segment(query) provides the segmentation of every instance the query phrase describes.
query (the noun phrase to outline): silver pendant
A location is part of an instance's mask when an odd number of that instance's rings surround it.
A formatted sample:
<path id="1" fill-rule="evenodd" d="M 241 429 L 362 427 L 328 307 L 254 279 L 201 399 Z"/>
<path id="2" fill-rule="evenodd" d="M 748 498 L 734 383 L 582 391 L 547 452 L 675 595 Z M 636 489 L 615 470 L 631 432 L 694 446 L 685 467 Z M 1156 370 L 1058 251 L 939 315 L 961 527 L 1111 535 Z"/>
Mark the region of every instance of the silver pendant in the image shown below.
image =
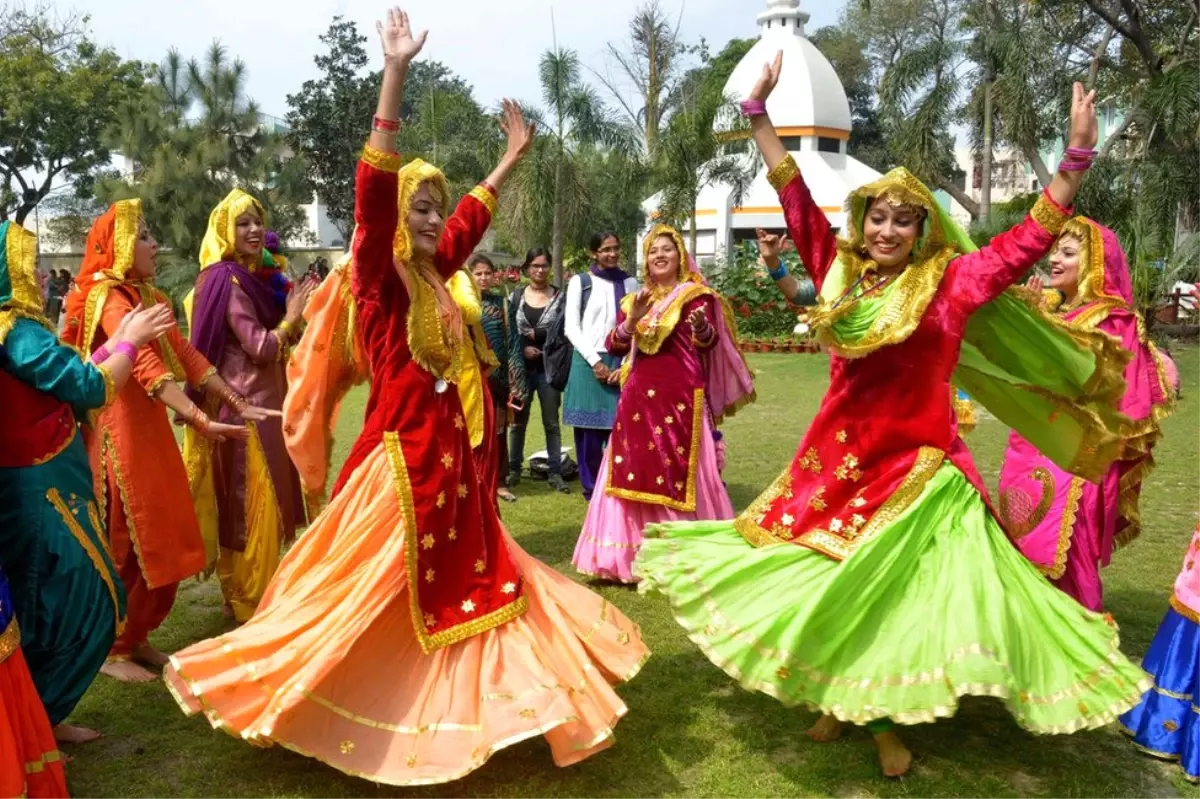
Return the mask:
<path id="1" fill-rule="evenodd" d="M 443 379 L 438 379 L 435 383 L 434 389 L 436 394 L 441 394 L 445 392 L 448 387 L 448 383 Z"/>

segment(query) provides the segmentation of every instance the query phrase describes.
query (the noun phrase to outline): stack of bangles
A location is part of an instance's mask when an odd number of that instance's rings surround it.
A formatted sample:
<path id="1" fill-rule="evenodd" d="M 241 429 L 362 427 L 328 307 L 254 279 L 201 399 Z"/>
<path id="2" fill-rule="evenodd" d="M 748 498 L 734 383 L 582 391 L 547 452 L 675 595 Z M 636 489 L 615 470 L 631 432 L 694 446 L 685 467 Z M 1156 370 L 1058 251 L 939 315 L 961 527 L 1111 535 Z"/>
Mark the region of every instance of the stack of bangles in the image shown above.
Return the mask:
<path id="1" fill-rule="evenodd" d="M 768 274 L 772 281 L 779 282 L 789 275 L 789 272 L 784 262 L 780 259 L 778 266 L 774 268 L 768 267 Z M 765 261 L 763 266 L 766 266 Z"/>
<path id="2" fill-rule="evenodd" d="M 224 384 L 215 392 L 220 401 L 236 413 L 240 415 L 249 407 L 249 403 L 241 396 L 232 390 L 227 384 Z"/>
<path id="3" fill-rule="evenodd" d="M 1064 158 L 1060 163 L 1058 167 L 1058 171 L 1071 172 L 1084 171 L 1090 168 L 1097 154 L 1097 150 L 1074 147 L 1068 147 L 1065 152 Z"/>
<path id="4" fill-rule="evenodd" d="M 630 329 L 628 318 L 616 327 L 615 334 L 616 338 L 623 343 L 632 340 L 632 332 Z"/>
<path id="5" fill-rule="evenodd" d="M 699 330 L 693 329 L 693 342 L 698 345 L 703 346 L 707 346 L 712 343 L 715 333 L 715 327 L 705 319 L 705 323 Z"/>
<path id="6" fill-rule="evenodd" d="M 401 126 L 399 120 L 387 119 L 375 115 L 373 118 L 372 129 L 374 131 L 389 134 L 397 134 Z"/>
<path id="7" fill-rule="evenodd" d="M 131 343 L 126 341 L 119 341 L 110 348 L 107 343 L 102 345 L 94 351 L 91 357 L 91 361 L 95 364 L 100 364 L 104 362 L 114 354 L 124 354 L 132 363 L 136 362 L 138 348 Z"/>
<path id="8" fill-rule="evenodd" d="M 746 118 L 750 118 L 767 114 L 766 105 L 765 100 L 750 99 L 740 102 L 740 111 L 742 116 Z"/>
<path id="9" fill-rule="evenodd" d="M 290 341 L 292 336 L 295 331 L 293 324 L 286 319 L 282 320 L 274 330 L 281 343 L 286 343 Z"/>
<path id="10" fill-rule="evenodd" d="M 207 430 L 212 420 L 203 412 L 199 406 L 191 404 L 189 410 L 183 416 L 185 423 L 200 431 Z"/>

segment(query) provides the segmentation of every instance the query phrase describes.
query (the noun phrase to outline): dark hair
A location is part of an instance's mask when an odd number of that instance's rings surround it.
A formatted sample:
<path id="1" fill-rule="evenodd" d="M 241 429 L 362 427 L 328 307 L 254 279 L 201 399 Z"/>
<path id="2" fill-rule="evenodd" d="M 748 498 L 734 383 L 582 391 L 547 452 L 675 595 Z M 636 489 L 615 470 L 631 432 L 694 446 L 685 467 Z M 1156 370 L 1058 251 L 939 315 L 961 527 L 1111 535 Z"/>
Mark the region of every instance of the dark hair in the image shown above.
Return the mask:
<path id="1" fill-rule="evenodd" d="M 552 257 L 549 251 L 543 247 L 536 247 L 527 251 L 524 262 L 521 269 L 527 269 L 533 260 L 540 257 L 545 257 L 549 266 L 552 261 Z"/>
<path id="2" fill-rule="evenodd" d="M 620 236 L 616 232 L 609 230 L 603 230 L 592 235 L 589 241 L 589 250 L 593 252 L 597 251 L 602 247 L 605 240 L 609 238 L 616 239 L 619 246 L 621 242 Z"/>
<path id="3" fill-rule="evenodd" d="M 495 264 L 491 259 L 482 253 L 475 253 L 468 259 L 467 264 L 468 269 L 472 269 L 479 264 L 484 264 L 491 270 L 495 271 Z"/>

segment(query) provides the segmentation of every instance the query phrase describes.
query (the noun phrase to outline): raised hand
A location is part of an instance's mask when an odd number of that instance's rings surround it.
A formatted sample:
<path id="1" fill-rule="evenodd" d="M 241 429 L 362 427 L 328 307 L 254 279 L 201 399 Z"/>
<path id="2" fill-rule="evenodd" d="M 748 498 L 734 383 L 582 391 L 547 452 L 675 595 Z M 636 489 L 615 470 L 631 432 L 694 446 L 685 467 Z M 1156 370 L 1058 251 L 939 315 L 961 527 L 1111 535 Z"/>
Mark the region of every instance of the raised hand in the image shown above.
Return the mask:
<path id="1" fill-rule="evenodd" d="M 1068 146 L 1086 149 L 1094 149 L 1098 139 L 1098 124 L 1095 103 L 1096 90 L 1086 92 L 1083 85 L 1076 81 L 1073 85 L 1073 97 L 1070 115 L 1070 131 L 1068 137 Z"/>
<path id="2" fill-rule="evenodd" d="M 786 234 L 782 235 L 772 233 L 760 228 L 756 230 L 759 252 L 764 261 L 777 261 L 787 240 Z"/>
<path id="3" fill-rule="evenodd" d="M 751 91 L 748 99 L 764 101 L 768 98 L 777 85 L 782 67 L 783 53 L 781 49 L 770 64 L 764 64 L 761 75 Z"/>
<path id="4" fill-rule="evenodd" d="M 533 121 L 527 122 L 520 107 L 515 101 L 505 98 L 502 102 L 502 112 L 499 123 L 501 130 L 507 138 L 506 158 L 518 160 L 524 157 L 532 145 L 536 131 L 536 125 Z"/>
<path id="5" fill-rule="evenodd" d="M 384 55 L 385 61 L 393 62 L 408 63 L 422 50 L 429 31 L 423 31 L 415 36 L 409 22 L 408 14 L 398 7 L 388 9 L 386 21 L 379 21 L 376 25 Z"/>
<path id="6" fill-rule="evenodd" d="M 630 310 L 629 317 L 631 324 L 635 324 L 643 318 L 649 311 L 653 302 L 650 290 L 643 287 L 635 296 Z"/>
<path id="7" fill-rule="evenodd" d="M 316 281 L 306 277 L 298 286 L 294 287 L 287 297 L 285 317 L 289 323 L 294 324 L 300 320 L 308 301 L 318 285 Z"/>

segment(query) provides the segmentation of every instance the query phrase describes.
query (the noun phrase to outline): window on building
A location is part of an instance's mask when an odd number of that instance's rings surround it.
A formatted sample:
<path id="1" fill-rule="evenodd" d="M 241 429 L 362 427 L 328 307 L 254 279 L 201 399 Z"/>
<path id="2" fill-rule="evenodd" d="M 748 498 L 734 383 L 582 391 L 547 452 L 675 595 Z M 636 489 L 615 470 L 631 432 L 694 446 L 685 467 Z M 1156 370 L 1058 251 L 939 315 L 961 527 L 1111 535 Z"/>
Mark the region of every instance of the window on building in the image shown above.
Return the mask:
<path id="1" fill-rule="evenodd" d="M 818 137 L 817 148 L 819 152 L 830 152 L 835 153 L 840 152 L 840 140 L 830 137 L 820 136 L 822 137 Z"/>
<path id="2" fill-rule="evenodd" d="M 801 148 L 801 144 L 802 138 L 797 136 L 788 136 L 780 138 L 785 148 L 789 151 L 799 151 Z"/>

